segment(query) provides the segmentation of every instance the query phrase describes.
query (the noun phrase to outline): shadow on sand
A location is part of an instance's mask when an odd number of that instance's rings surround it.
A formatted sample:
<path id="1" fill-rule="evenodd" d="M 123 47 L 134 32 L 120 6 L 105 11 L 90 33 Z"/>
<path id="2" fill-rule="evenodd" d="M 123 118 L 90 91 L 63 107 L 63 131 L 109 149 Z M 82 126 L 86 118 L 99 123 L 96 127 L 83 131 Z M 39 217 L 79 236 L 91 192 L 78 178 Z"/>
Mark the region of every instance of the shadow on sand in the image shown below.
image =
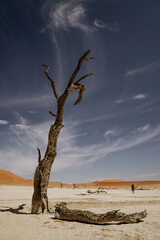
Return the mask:
<path id="1" fill-rule="evenodd" d="M 0 209 L 0 212 L 10 212 L 14 214 L 25 215 L 30 215 L 31 213 L 20 212 L 20 210 L 23 210 L 25 205 L 27 204 L 22 204 L 18 206 L 19 207 L 15 209 L 10 207 L 2 206 L 0 207 L 3 208 L 7 208 L 5 209 Z"/>
<path id="2" fill-rule="evenodd" d="M 66 222 L 78 222 L 83 224 L 92 225 L 102 226 L 106 226 L 109 225 L 107 226 L 112 225 L 120 225 L 133 224 L 137 224 L 138 222 L 137 223 L 133 223 L 119 222 L 113 222 L 99 223 L 93 223 L 83 222 L 76 220 L 68 220 L 58 219 L 54 217 L 49 218 L 57 222 L 63 222 L 61 223 Z M 138 221 L 141 222 L 145 222 L 142 220 Z"/>

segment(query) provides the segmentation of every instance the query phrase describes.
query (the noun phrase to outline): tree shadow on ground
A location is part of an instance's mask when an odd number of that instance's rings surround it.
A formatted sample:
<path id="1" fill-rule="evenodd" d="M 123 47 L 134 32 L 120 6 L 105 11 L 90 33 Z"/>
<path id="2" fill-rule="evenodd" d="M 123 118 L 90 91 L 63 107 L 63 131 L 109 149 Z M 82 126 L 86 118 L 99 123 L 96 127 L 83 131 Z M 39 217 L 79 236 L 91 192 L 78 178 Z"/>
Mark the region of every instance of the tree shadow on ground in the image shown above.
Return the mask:
<path id="1" fill-rule="evenodd" d="M 25 205 L 27 204 L 22 204 L 17 207 L 19 208 L 14 208 L 3 206 L 0 207 L 3 208 L 7 208 L 5 209 L 0 209 L 0 212 L 10 212 L 14 214 L 25 215 L 29 215 L 32 213 L 20 212 L 20 210 L 23 210 Z"/>
<path id="2" fill-rule="evenodd" d="M 108 222 L 104 223 L 92 223 L 84 222 L 76 220 L 68 220 L 64 219 L 66 220 L 60 219 L 58 219 L 54 217 L 52 217 L 49 219 L 55 220 L 57 222 L 74 222 L 90 225 L 105 226 L 109 225 L 107 226 L 112 225 L 122 225 L 131 224 L 135 224 L 141 222 L 145 222 L 142 220 L 138 221 L 140 222 L 133 223 L 119 222 L 110 222 L 106 223 Z"/>

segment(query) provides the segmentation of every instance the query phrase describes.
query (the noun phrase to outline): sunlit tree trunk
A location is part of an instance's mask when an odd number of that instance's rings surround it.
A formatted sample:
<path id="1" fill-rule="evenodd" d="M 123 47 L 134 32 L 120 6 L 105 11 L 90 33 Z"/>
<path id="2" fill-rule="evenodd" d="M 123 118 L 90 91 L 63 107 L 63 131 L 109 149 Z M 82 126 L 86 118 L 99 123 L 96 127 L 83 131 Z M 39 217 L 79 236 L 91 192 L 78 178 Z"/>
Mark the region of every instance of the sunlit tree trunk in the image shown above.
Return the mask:
<path id="1" fill-rule="evenodd" d="M 77 99 L 74 105 L 76 105 L 81 102 L 83 91 L 86 90 L 86 86 L 80 84 L 80 81 L 93 74 L 87 74 L 76 81 L 74 81 L 76 76 L 79 71 L 84 60 L 88 61 L 88 60 L 93 59 L 95 58 L 91 57 L 87 58 L 87 56 L 90 52 L 90 50 L 87 50 L 82 56 L 79 60 L 78 64 L 75 70 L 69 80 L 67 87 L 62 95 L 59 97 L 55 87 L 54 81 L 52 80 L 48 74 L 49 67 L 48 66 L 43 64 L 45 68 L 44 72 L 51 84 L 52 89 L 55 97 L 57 101 L 57 113 L 55 114 L 50 111 L 49 112 L 54 118 L 55 116 L 55 121 L 53 125 L 51 125 L 48 136 L 48 142 L 45 154 L 43 159 L 41 161 L 41 154 L 39 148 L 38 151 L 38 165 L 35 171 L 34 178 L 34 192 L 32 197 L 32 201 L 31 212 L 37 214 L 42 211 L 42 212 L 46 211 L 49 212 L 48 199 L 47 195 L 47 191 L 52 165 L 57 154 L 57 142 L 59 134 L 63 126 L 63 114 L 65 103 L 68 97 L 72 90 L 78 89 L 79 90 L 79 94 Z"/>

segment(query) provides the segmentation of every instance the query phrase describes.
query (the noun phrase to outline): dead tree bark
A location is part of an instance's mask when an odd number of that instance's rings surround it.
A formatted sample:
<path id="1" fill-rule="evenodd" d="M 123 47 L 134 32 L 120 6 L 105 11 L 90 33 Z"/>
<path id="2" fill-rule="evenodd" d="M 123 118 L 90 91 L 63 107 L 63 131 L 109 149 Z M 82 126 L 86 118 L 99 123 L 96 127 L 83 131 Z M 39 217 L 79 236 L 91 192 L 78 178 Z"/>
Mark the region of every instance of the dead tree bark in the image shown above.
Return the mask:
<path id="1" fill-rule="evenodd" d="M 86 90 L 86 86 L 82 85 L 80 81 L 93 74 L 87 74 L 75 81 L 74 81 L 76 76 L 80 69 L 82 64 L 85 60 L 87 61 L 95 58 L 91 57 L 87 58 L 87 56 L 90 52 L 90 50 L 87 50 L 81 57 L 75 70 L 71 76 L 69 80 L 68 84 L 63 94 L 59 97 L 55 87 L 54 81 L 52 80 L 48 74 L 49 67 L 48 66 L 43 64 L 45 68 L 44 72 L 49 81 L 50 81 L 54 96 L 55 96 L 57 103 L 57 113 L 55 114 L 50 111 L 49 112 L 54 118 L 55 116 L 55 121 L 53 125 L 51 125 L 48 136 L 48 142 L 45 154 L 43 159 L 41 161 L 41 154 L 39 148 L 38 151 L 38 165 L 35 171 L 34 178 L 34 192 L 32 197 L 32 201 L 31 212 L 37 214 L 38 214 L 40 210 L 49 212 L 47 192 L 47 189 L 49 181 L 51 168 L 55 158 L 57 154 L 57 142 L 59 134 L 63 126 L 63 116 L 64 106 L 67 99 L 72 90 L 78 89 L 79 91 L 79 95 L 74 105 L 77 105 L 82 99 L 82 95 L 84 90 Z"/>
<path id="2" fill-rule="evenodd" d="M 72 210 L 67 208 L 67 204 L 64 202 L 55 205 L 55 217 L 58 219 L 64 220 L 77 221 L 86 223 L 99 224 L 103 224 L 111 222 L 128 223 L 137 223 L 143 221 L 141 220 L 147 216 L 147 214 L 146 210 L 137 213 L 129 214 L 128 215 L 122 212 L 119 212 L 119 210 L 115 210 L 102 214 L 98 214 L 88 211 L 76 210 Z"/>

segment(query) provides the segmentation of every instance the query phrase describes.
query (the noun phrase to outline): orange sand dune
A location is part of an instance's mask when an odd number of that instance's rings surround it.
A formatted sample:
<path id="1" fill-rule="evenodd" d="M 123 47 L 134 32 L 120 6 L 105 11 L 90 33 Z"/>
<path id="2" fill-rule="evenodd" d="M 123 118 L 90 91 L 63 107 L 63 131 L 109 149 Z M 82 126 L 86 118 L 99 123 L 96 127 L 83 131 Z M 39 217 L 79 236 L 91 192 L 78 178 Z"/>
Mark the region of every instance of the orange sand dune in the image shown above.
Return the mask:
<path id="1" fill-rule="evenodd" d="M 160 181 L 134 181 L 114 180 L 104 180 L 102 181 L 97 181 L 89 183 L 70 184 L 58 182 L 49 182 L 49 187 L 66 188 L 96 188 L 98 189 L 99 187 L 108 188 L 112 188 L 110 189 L 117 188 L 130 188 L 131 184 L 133 183 L 137 188 L 138 189 L 142 188 L 145 189 L 152 189 L 157 188 L 155 189 L 160 189 Z M 33 182 L 33 180 L 25 179 L 16 175 L 9 171 L 0 170 L 0 185 L 25 185 L 32 186 Z"/>
<path id="2" fill-rule="evenodd" d="M 32 186 L 33 182 L 33 180 L 25 179 L 21 177 L 16 175 L 9 171 L 0 170 L 0 185 L 25 185 Z M 57 187 L 59 188 L 64 187 L 68 188 L 66 187 L 73 187 L 72 185 L 64 183 L 58 182 L 49 182 L 49 187 Z"/>
<path id="3" fill-rule="evenodd" d="M 107 181 L 103 180 L 105 181 L 100 181 L 95 184 L 94 186 L 98 188 L 98 187 L 115 188 L 128 188 L 133 184 L 135 185 L 137 189 L 140 188 L 160 188 L 160 181 Z"/>
<path id="4" fill-rule="evenodd" d="M 26 179 L 25 179 L 16 175 L 9 171 L 0 170 L 0 184 L 3 185 L 3 184 L 6 185 L 32 185 L 32 182 L 34 181 Z"/>

